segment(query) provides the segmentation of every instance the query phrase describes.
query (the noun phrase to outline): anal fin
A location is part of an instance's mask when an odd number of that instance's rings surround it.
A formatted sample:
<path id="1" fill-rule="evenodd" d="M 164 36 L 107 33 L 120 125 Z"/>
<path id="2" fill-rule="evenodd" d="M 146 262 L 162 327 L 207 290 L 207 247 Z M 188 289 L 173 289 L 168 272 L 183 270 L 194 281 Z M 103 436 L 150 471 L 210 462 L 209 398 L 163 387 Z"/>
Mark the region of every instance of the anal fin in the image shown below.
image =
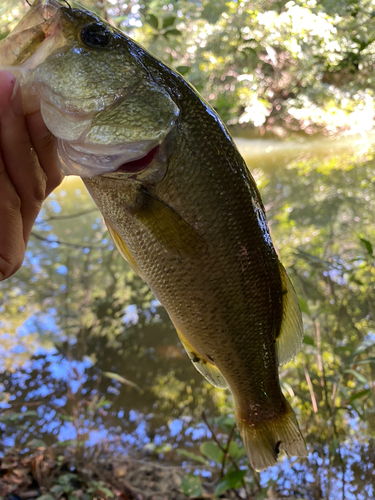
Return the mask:
<path id="1" fill-rule="evenodd" d="M 227 388 L 228 385 L 224 377 L 214 363 L 211 362 L 203 358 L 191 345 L 185 338 L 181 332 L 176 328 L 179 338 L 190 359 L 197 370 L 199 372 L 213 385 L 219 388 Z"/>
<path id="2" fill-rule="evenodd" d="M 278 358 L 278 363 L 281 365 L 285 364 L 298 354 L 301 348 L 303 339 L 303 330 L 302 317 L 297 296 L 293 286 L 282 264 L 279 261 L 279 268 L 283 293 L 283 316 L 280 331 L 278 336 L 276 339 L 276 347 Z"/>

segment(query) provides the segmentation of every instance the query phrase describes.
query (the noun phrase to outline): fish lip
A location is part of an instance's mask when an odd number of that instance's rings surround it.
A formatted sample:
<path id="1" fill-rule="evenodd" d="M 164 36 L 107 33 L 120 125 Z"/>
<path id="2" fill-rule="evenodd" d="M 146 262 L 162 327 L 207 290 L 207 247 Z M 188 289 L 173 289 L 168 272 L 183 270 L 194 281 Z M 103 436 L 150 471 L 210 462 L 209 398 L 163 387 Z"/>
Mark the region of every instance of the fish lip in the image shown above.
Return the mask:
<path id="1" fill-rule="evenodd" d="M 111 174 L 115 173 L 119 168 L 133 161 L 137 161 L 147 156 L 151 151 L 160 145 L 154 141 L 150 141 L 141 143 L 125 143 L 121 145 L 117 151 L 110 147 L 101 146 L 100 150 L 96 150 L 95 146 L 91 147 L 84 144 L 80 145 L 77 141 L 68 141 L 57 138 L 57 154 L 60 170 L 66 175 L 78 175 L 81 177 L 92 177 L 100 175 Z M 147 169 L 148 165 L 140 168 L 138 173 Z M 121 170 L 117 173 L 122 176 L 127 174 Z M 129 176 L 134 175 L 134 172 L 128 172 Z"/>

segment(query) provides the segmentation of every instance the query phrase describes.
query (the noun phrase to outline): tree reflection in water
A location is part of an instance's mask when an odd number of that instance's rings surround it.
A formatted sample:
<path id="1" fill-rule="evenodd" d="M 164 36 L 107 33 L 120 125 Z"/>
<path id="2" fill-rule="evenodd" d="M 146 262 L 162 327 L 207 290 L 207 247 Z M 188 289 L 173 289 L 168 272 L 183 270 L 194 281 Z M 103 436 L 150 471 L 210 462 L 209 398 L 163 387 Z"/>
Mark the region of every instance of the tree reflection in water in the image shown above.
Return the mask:
<path id="1" fill-rule="evenodd" d="M 170 462 L 182 462 L 175 448 L 193 449 L 210 435 L 201 418 L 203 409 L 209 417 L 232 414 L 231 398 L 226 392 L 212 387 L 198 374 L 185 355 L 167 315 L 146 286 L 120 257 L 114 248 L 100 217 L 79 180 L 70 177 L 46 202 L 34 228 L 23 268 L 0 287 L 1 432 L 3 449 L 14 446 L 27 450 L 31 440 L 40 439 L 49 444 L 65 441 L 90 447 L 103 446 L 110 452 L 129 452 L 152 458 L 162 456 Z M 283 387 L 297 414 L 311 454 L 306 461 L 286 460 L 260 475 L 263 484 L 275 483 L 286 494 L 295 490 L 312 498 L 373 498 L 375 414 L 374 402 L 375 344 L 375 271 L 373 247 L 375 243 L 375 168 L 372 145 L 360 143 L 344 148 L 331 142 L 306 149 L 290 145 L 288 150 L 275 141 L 258 150 L 247 143 L 241 144 L 253 152 L 247 161 L 257 180 L 266 207 L 275 244 L 300 296 L 306 335 L 302 351 L 296 359 L 281 369 Z M 139 390 L 126 382 L 137 384 Z"/>

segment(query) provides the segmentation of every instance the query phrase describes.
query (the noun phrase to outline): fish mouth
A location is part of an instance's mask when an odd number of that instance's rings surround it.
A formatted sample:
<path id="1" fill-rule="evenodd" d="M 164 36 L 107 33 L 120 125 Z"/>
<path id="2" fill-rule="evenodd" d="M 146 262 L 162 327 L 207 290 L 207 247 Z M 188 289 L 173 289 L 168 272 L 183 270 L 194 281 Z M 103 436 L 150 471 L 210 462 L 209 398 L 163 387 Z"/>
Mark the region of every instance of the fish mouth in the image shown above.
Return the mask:
<path id="1" fill-rule="evenodd" d="M 136 142 L 102 143 L 94 143 L 89 140 L 88 135 L 97 112 L 88 112 L 76 107 L 72 108 L 57 94 L 47 87 L 43 86 L 40 93 L 41 97 L 41 111 L 43 119 L 47 127 L 56 138 L 57 148 L 57 157 L 60 169 L 64 175 L 78 175 L 82 177 L 90 177 L 115 172 L 120 172 L 131 175 L 137 174 L 148 168 L 159 151 L 159 146 L 163 143 L 168 131 L 162 130 L 153 139 Z M 113 99 L 112 105 L 116 105 L 116 99 Z"/>
<path id="2" fill-rule="evenodd" d="M 98 146 L 92 145 L 88 147 L 85 145 L 75 144 L 74 142 L 57 139 L 57 155 L 60 169 L 66 175 L 78 175 L 81 177 L 92 177 L 97 175 L 110 174 L 116 172 L 132 175 L 137 174 L 147 169 L 158 153 L 161 145 L 154 141 L 149 141 L 137 143 L 127 143 L 117 146 Z"/>
<path id="3" fill-rule="evenodd" d="M 138 174 L 142 172 L 148 168 L 154 159 L 157 155 L 159 151 L 160 144 L 149 151 L 146 155 L 141 158 L 127 162 L 118 167 L 114 172 L 122 172 L 133 175 Z"/>

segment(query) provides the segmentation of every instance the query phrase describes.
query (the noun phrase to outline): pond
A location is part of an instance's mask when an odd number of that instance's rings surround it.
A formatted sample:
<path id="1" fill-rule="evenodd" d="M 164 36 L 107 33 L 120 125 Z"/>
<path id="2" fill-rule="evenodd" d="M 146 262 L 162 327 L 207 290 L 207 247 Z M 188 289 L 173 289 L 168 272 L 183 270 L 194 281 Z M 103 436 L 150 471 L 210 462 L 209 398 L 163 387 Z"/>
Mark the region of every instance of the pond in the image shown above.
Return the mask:
<path id="1" fill-rule="evenodd" d="M 38 445 L 82 446 L 112 454 L 126 454 L 174 464 L 191 463 L 182 450 L 199 453 L 199 445 L 213 436 L 202 418 L 202 412 L 222 439 L 233 415 L 232 397 L 226 391 L 214 388 L 200 376 L 188 359 L 166 313 L 141 279 L 136 276 L 114 247 L 100 215 L 79 179 L 70 176 L 46 201 L 33 229 L 23 267 L 10 279 L 0 284 L 0 453 L 15 448 L 27 451 Z M 304 318 L 305 338 L 301 353 L 280 370 L 283 389 L 298 417 L 310 454 L 307 460 L 288 459 L 282 455 L 278 465 L 260 474 L 260 483 L 287 495 L 293 493 L 308 498 L 365 499 L 374 497 L 375 429 L 375 255 L 375 166 L 373 137 L 333 141 L 325 139 L 308 142 L 249 141 L 239 138 L 238 145 L 258 184 L 266 209 L 274 243 L 299 295 Z"/>

